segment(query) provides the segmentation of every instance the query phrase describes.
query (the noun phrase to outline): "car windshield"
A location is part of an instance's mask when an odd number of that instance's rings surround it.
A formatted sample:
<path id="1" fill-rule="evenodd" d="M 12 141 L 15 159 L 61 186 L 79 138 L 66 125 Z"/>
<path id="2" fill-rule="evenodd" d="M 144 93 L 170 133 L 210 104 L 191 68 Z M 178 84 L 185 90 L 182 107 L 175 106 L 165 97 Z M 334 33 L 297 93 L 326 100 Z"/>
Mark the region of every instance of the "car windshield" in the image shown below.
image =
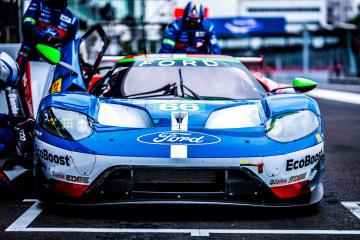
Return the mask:
<path id="1" fill-rule="evenodd" d="M 107 86 L 102 88 L 107 90 L 105 95 L 103 91 L 100 95 L 113 98 L 137 98 L 173 96 L 174 97 L 186 97 L 196 99 L 258 99 L 265 95 L 264 89 L 241 63 L 236 61 L 194 60 L 149 60 L 118 63 L 117 67 L 113 71 L 102 83 Z"/>

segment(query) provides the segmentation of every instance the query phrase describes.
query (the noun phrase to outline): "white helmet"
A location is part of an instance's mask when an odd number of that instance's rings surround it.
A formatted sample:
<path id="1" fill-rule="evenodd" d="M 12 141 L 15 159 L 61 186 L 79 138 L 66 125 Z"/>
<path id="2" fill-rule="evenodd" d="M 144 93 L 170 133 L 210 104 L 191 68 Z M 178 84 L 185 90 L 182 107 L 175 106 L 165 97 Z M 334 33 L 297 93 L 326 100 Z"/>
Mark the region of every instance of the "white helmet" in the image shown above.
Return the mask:
<path id="1" fill-rule="evenodd" d="M 14 59 L 11 56 L 4 52 L 0 52 L 0 87 L 1 85 L 5 87 L 9 86 L 13 87 L 17 85 L 19 77 L 19 69 L 18 65 Z"/>

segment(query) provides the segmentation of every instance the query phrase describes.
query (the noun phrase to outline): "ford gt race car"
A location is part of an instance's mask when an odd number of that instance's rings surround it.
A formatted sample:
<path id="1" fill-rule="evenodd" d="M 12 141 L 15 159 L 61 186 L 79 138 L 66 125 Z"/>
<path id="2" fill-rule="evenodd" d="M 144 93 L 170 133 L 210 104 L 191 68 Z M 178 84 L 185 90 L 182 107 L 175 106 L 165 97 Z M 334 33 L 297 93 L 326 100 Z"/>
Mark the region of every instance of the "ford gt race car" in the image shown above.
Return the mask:
<path id="1" fill-rule="evenodd" d="M 324 148 L 321 115 L 316 101 L 300 93 L 310 90 L 317 85 L 309 80 L 299 78 L 294 80 L 293 86 L 297 94 L 279 94 L 275 91 L 267 92 L 239 60 L 227 56 L 205 55 L 141 55 L 122 58 L 87 92 L 59 92 L 48 95 L 40 102 L 35 133 L 36 165 L 36 174 L 40 184 L 41 200 L 48 203 L 83 204 L 142 204 L 146 203 L 211 204 L 221 204 L 263 206 L 300 206 L 318 203 L 323 197 Z"/>

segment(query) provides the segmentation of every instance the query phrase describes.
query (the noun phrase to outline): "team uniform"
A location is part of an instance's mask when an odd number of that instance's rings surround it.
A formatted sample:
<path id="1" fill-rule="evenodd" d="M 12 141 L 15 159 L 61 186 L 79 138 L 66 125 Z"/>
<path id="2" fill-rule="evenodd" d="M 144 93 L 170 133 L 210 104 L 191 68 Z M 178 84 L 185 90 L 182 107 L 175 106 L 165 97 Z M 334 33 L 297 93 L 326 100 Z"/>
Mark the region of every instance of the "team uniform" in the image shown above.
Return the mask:
<path id="1" fill-rule="evenodd" d="M 171 23 L 168 28 L 164 36 L 164 39 L 161 46 L 160 53 L 193 53 L 195 54 L 200 53 L 217 54 L 221 54 L 221 50 L 214 32 L 214 26 L 211 22 L 204 19 L 200 25 L 196 28 L 187 28 L 184 23 L 183 18 L 179 18 Z"/>
<path id="2" fill-rule="evenodd" d="M 1 65 L 1 74 L 5 76 L 1 76 L 2 83 L 5 87 L 10 86 L 14 88 L 18 88 L 18 75 L 22 76 L 25 71 L 28 60 L 38 60 L 39 56 L 35 50 L 36 44 L 40 43 L 59 48 L 75 38 L 78 27 L 78 19 L 66 8 L 67 2 L 63 0 L 32 0 L 22 20 L 22 27 L 24 39 L 19 52 L 17 62 L 19 66 L 19 74 L 16 73 L 17 80 L 14 73 L 7 70 L 18 68 L 13 66 L 7 66 L 9 59 L 5 57 L 5 61 L 0 61 Z M 12 116 L 0 114 L 0 156 L 9 153 L 16 145 L 16 150 L 18 153 L 18 146 L 16 133 L 20 131 L 23 137 L 29 134 L 22 129 L 16 130 L 16 125 L 12 120 Z M 10 80 L 17 83 L 11 83 Z"/>
<path id="3" fill-rule="evenodd" d="M 19 69 L 14 59 L 10 57 L 7 53 L 3 52 L 0 55 L 0 91 L 4 90 L 8 87 L 15 87 L 18 83 L 18 79 Z M 11 121 L 11 117 L 8 115 L 0 113 L 0 159 L 6 153 L 8 149 L 15 145 L 15 139 L 13 131 L 13 121 Z"/>
<path id="4" fill-rule="evenodd" d="M 14 134 L 10 129 L 12 128 L 9 128 L 10 122 L 9 123 L 6 119 L 5 120 L 6 116 L 0 113 L 0 159 L 4 157 L 6 157 L 6 155 L 9 151 L 9 149 L 14 147 L 15 145 L 15 141 Z M 10 187 L 10 181 L 6 175 L 3 171 L 2 167 L 0 167 L 0 194 L 9 189 Z"/>
<path id="5" fill-rule="evenodd" d="M 7 151 L 11 146 L 15 144 L 14 135 L 14 133 L 10 130 L 11 128 L 10 129 L 11 122 L 6 119 L 6 115 L 4 115 L 0 113 L 0 157 L 7 152 Z"/>
<path id="6" fill-rule="evenodd" d="M 54 8 L 51 0 L 32 0 L 29 7 L 25 13 L 22 22 L 22 26 L 24 38 L 24 41 L 20 49 L 17 61 L 19 65 L 21 74 L 22 75 L 28 60 L 38 60 L 39 56 L 35 49 L 36 44 L 40 43 L 56 47 L 61 46 L 74 39 L 78 28 L 78 19 L 67 9 L 65 4 L 63 9 Z"/>

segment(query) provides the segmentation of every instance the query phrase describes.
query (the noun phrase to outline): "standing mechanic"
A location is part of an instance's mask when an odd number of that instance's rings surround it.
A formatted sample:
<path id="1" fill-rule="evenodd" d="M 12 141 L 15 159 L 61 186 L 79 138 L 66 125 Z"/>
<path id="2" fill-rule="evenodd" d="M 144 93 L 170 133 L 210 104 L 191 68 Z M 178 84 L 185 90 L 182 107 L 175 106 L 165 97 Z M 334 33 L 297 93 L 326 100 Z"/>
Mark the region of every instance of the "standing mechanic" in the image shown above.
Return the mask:
<path id="1" fill-rule="evenodd" d="M 58 48 L 63 46 L 75 38 L 78 27 L 78 19 L 67 8 L 68 3 L 67 0 L 32 0 L 22 19 L 22 28 L 24 39 L 19 52 L 17 60 L 20 71 L 20 80 L 22 80 L 22 89 L 19 89 L 19 98 L 25 107 L 25 93 L 29 92 L 27 80 L 22 78 L 27 67 L 28 61 L 35 60 L 39 60 L 39 56 L 35 48 L 39 43 Z M 19 137 L 16 148 L 17 154 L 21 157 L 32 154 L 26 149 L 29 149 L 29 145 L 32 145 L 32 141 L 31 137 L 26 137 L 31 129 L 27 131 L 20 129 L 22 136 Z M 30 117 L 25 113 L 24 119 Z M 28 109 L 28 114 L 32 110 Z"/>
<path id="2" fill-rule="evenodd" d="M 218 44 L 216 36 L 214 32 L 214 25 L 210 22 L 204 18 L 204 12 L 203 5 L 201 4 L 190 1 L 185 7 L 183 17 L 177 19 L 171 23 L 168 27 L 164 37 L 160 51 L 160 53 L 182 53 L 205 54 L 221 54 L 221 50 Z"/>
<path id="3" fill-rule="evenodd" d="M 19 67 L 19 78 L 21 79 L 26 69 L 28 61 L 33 60 L 38 60 L 39 56 L 36 51 L 35 46 L 40 43 L 59 48 L 75 38 L 78 27 L 78 20 L 67 8 L 67 0 L 32 0 L 22 20 L 22 27 L 24 39 L 19 52 L 17 60 Z M 33 144 L 29 133 L 32 130 L 25 131 L 24 126 L 18 124 L 30 116 L 12 116 L 11 112 L 9 115 L 0 114 L 0 156 L 6 152 L 8 154 L 16 153 L 19 157 L 24 157 L 31 154 L 29 150 Z M 20 101 L 24 101 L 24 88 L 16 98 L 21 99 Z M 8 87 L 9 82 L 6 82 L 6 76 L 2 76 L 3 84 L 3 88 Z M 11 84 L 11 88 L 18 88 L 19 84 Z M 34 122 L 30 121 L 24 121 L 30 125 Z M 9 59 L 5 59 L 2 63 L 9 62 Z M 12 65 L 10 69 L 16 69 Z M 12 72 L 11 76 L 16 76 Z M 0 71 L 3 73 L 9 71 Z M 17 161 L 13 161 L 12 165 Z"/>
<path id="4" fill-rule="evenodd" d="M 67 0 L 32 0 L 22 19 L 22 28 L 24 40 L 19 52 L 17 60 L 20 68 L 20 76 L 22 76 L 26 67 L 26 63 L 30 60 L 38 60 L 39 56 L 35 49 L 36 44 L 40 43 L 58 48 L 64 45 L 75 38 L 78 27 L 78 20 L 67 8 Z"/>

